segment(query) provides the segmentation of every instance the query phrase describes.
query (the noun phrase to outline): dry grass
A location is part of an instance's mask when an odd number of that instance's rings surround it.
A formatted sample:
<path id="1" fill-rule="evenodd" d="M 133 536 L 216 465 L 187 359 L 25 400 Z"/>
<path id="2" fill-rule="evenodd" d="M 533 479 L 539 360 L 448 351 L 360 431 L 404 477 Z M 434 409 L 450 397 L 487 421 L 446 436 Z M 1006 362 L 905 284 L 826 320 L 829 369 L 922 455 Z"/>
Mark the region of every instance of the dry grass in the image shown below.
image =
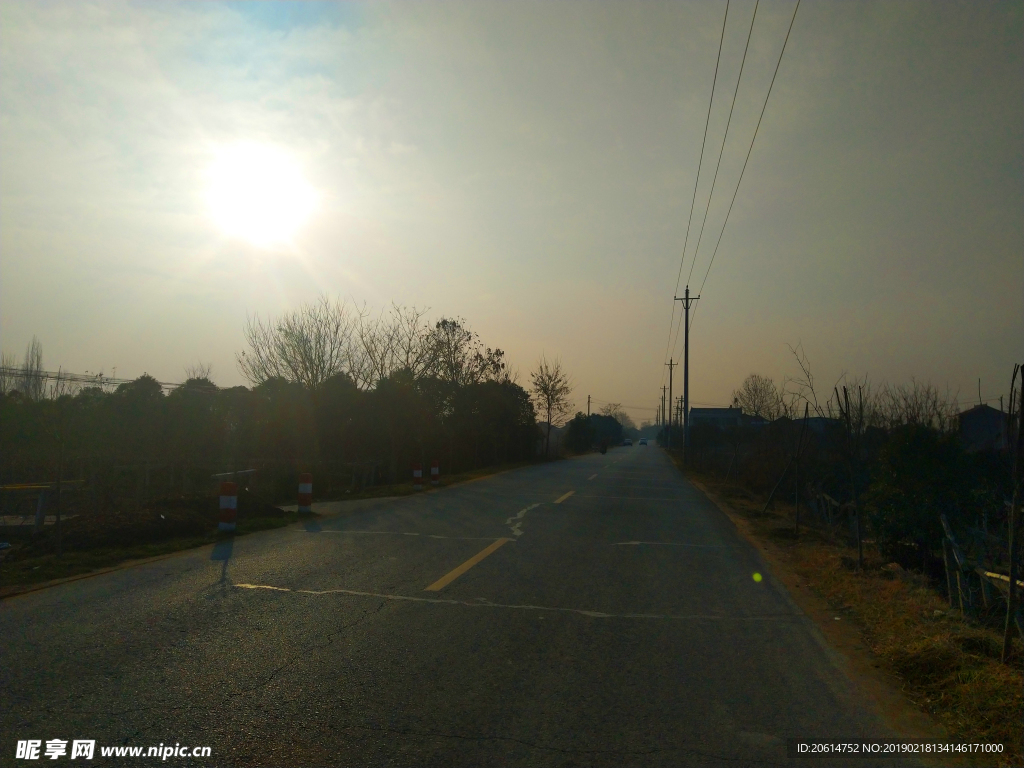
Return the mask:
<path id="1" fill-rule="evenodd" d="M 972 741 L 1003 743 L 1012 752 L 1001 765 L 1020 765 L 1024 760 L 1020 744 L 1021 714 L 1024 703 L 1019 644 L 1013 666 L 1000 663 L 1001 637 L 991 629 L 973 626 L 948 608 L 943 598 L 913 575 L 897 573 L 895 578 L 887 578 L 881 570 L 850 571 L 842 560 L 851 554 L 822 543 L 800 543 L 788 548 L 792 567 L 811 587 L 832 603 L 849 606 L 850 613 L 860 627 L 866 644 L 885 666 L 904 682 L 907 698 L 943 725 L 951 735 Z"/>
<path id="2" fill-rule="evenodd" d="M 424 471 L 424 490 L 415 489 L 411 479 L 398 483 L 384 485 L 366 486 L 355 490 L 339 489 L 326 493 L 315 495 L 314 501 L 340 501 L 412 495 L 434 488 L 429 477 L 429 466 Z M 442 488 L 479 479 L 510 470 L 536 464 L 536 460 L 535 461 L 511 462 L 450 475 L 442 474 L 437 487 Z M 287 501 L 282 504 L 294 504 L 294 501 Z"/>
<path id="3" fill-rule="evenodd" d="M 804 530 L 799 538 L 793 535 L 792 508 L 779 504 L 767 515 L 760 514 L 764 502 L 743 489 L 727 487 L 714 477 L 698 474 L 697 479 L 726 502 L 733 511 L 749 519 L 753 535 L 770 540 L 792 571 L 805 580 L 808 586 L 856 623 L 866 644 L 882 666 L 902 681 L 904 696 L 945 728 L 951 737 L 970 742 L 1001 742 L 1006 750 L 998 766 L 1024 765 L 1021 737 L 1021 720 L 1024 709 L 1022 662 L 1024 650 L 1017 637 L 1010 665 L 1001 663 L 1002 633 L 988 627 L 977 625 L 950 610 L 944 597 L 922 576 L 885 563 L 872 548 L 865 551 L 865 571 L 855 570 L 856 550 L 831 541 L 818 532 Z"/>

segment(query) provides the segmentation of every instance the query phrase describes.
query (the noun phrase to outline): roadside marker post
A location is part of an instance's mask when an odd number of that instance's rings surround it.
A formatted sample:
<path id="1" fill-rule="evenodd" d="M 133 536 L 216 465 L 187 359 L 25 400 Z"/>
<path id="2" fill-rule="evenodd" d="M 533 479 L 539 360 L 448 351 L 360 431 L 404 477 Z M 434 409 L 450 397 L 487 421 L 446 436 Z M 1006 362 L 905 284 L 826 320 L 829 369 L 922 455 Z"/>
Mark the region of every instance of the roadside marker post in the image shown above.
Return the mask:
<path id="1" fill-rule="evenodd" d="M 228 481 L 220 482 L 220 497 L 219 501 L 220 515 L 220 519 L 218 527 L 221 531 L 236 531 L 237 507 L 237 483 Z"/>
<path id="2" fill-rule="evenodd" d="M 421 464 L 413 464 L 413 484 L 415 490 L 421 490 L 423 487 L 423 476 Z"/>
<path id="3" fill-rule="evenodd" d="M 298 513 L 311 513 L 312 493 L 312 473 L 303 473 L 299 475 L 298 498 Z"/>
<path id="4" fill-rule="evenodd" d="M 439 463 L 436 459 L 432 461 L 430 472 L 431 474 L 431 483 L 434 487 L 439 485 Z"/>

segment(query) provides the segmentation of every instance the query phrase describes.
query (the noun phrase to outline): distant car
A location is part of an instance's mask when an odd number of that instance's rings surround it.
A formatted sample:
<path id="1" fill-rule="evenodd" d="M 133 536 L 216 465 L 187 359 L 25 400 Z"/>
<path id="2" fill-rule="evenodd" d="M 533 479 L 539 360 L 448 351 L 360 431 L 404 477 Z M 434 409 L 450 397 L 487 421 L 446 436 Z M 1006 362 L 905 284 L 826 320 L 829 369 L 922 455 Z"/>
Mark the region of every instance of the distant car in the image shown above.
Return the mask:
<path id="1" fill-rule="evenodd" d="M 633 443 L 631 438 L 627 438 L 623 440 L 623 445 L 632 447 Z"/>
<path id="2" fill-rule="evenodd" d="M 643 446 L 647 446 L 648 442 L 647 438 L 640 438 L 639 441 L 639 445 Z"/>

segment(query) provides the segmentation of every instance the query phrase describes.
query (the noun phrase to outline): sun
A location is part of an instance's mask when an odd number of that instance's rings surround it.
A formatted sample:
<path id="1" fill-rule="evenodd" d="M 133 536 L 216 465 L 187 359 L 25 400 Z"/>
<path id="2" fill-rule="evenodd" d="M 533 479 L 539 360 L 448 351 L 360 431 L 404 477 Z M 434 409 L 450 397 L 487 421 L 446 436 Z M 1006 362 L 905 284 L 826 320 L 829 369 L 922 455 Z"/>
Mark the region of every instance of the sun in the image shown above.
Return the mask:
<path id="1" fill-rule="evenodd" d="M 218 151 L 208 173 L 207 202 L 211 216 L 221 231 L 228 236 L 241 239 L 262 248 L 289 244 L 317 209 L 319 202 L 318 194 L 303 176 L 297 163 L 286 153 L 271 146 L 247 143 L 235 145 Z"/>

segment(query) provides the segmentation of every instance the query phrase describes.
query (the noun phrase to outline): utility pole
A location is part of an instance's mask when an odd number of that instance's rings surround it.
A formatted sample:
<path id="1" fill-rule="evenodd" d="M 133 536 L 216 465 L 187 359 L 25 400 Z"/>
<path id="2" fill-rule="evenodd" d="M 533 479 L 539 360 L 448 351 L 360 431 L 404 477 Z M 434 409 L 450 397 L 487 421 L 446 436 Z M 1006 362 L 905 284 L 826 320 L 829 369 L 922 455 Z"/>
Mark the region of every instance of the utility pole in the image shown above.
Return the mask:
<path id="1" fill-rule="evenodd" d="M 588 395 L 587 402 L 587 415 L 589 419 L 591 412 L 591 397 L 592 396 Z"/>
<path id="2" fill-rule="evenodd" d="M 663 429 L 666 425 L 666 404 L 665 400 L 666 396 L 666 391 L 667 387 L 663 385 L 662 389 L 661 406 L 661 426 Z"/>
<path id="3" fill-rule="evenodd" d="M 672 395 L 673 369 L 679 363 L 674 363 L 672 358 L 670 358 L 670 362 L 666 364 L 670 369 L 670 379 L 668 391 L 669 395 L 669 406 L 670 410 L 673 408 Z M 671 448 L 671 431 L 673 423 L 671 412 L 669 415 L 667 442 L 667 448 Z"/>
<path id="4" fill-rule="evenodd" d="M 688 414 L 689 409 L 688 388 L 689 315 L 690 306 L 699 299 L 699 295 L 691 298 L 688 284 L 685 289 L 684 298 L 674 297 L 675 300 L 683 303 L 685 315 L 684 346 L 684 386 L 682 419 L 684 436 L 684 465 L 687 460 L 687 454 L 689 447 Z"/>

